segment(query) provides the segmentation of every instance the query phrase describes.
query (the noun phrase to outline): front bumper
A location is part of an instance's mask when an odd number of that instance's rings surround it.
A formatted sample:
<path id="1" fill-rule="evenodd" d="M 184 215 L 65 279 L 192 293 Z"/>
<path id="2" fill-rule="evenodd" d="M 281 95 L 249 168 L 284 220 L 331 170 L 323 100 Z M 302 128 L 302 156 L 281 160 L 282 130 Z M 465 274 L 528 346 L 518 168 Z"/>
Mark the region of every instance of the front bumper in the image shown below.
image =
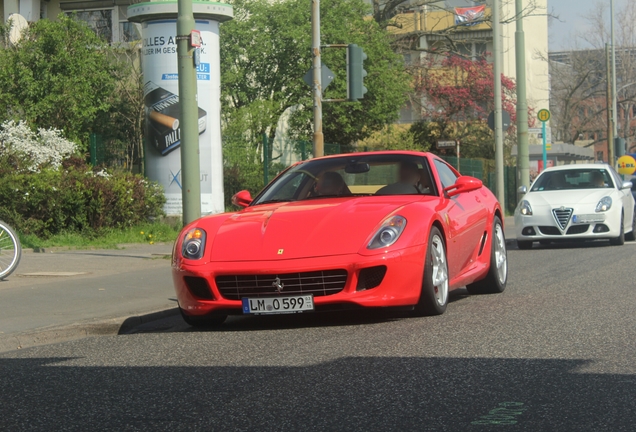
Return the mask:
<path id="1" fill-rule="evenodd" d="M 216 276 L 243 275 L 257 275 L 271 278 L 273 282 L 278 275 L 293 273 L 314 272 L 341 269 L 346 270 L 347 275 L 344 287 L 340 292 L 329 295 L 314 296 L 314 303 L 317 310 L 333 307 L 398 307 L 415 305 L 419 299 L 421 288 L 426 244 L 372 256 L 364 256 L 356 254 L 290 260 L 238 262 L 212 262 L 205 265 L 189 265 L 182 261 L 173 265 L 172 276 L 179 304 L 186 315 L 199 316 L 215 314 L 242 314 L 242 301 L 225 298 L 216 283 Z M 386 272 L 379 285 L 369 289 L 363 289 L 358 282 L 362 270 L 379 266 L 386 266 Z M 192 277 L 199 281 L 206 280 L 208 292 L 202 293 L 192 288 Z M 280 295 L 286 295 L 284 288 Z"/>
<path id="2" fill-rule="evenodd" d="M 526 241 L 535 241 L 548 240 L 553 241 L 560 240 L 565 241 L 579 239 L 606 239 L 618 237 L 620 233 L 620 214 L 611 209 L 607 212 L 597 213 L 591 208 L 573 206 L 571 215 L 563 227 L 558 223 L 551 208 L 540 207 L 530 216 L 522 215 L 516 210 L 515 215 L 515 228 L 517 240 Z"/>

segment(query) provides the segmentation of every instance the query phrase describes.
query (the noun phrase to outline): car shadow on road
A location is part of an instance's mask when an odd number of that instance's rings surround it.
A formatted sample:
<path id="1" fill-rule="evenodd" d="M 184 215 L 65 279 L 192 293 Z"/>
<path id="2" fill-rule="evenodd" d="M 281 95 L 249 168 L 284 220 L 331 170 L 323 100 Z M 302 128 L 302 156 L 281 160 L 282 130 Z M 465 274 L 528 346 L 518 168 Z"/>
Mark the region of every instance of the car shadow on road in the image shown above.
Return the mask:
<path id="1" fill-rule="evenodd" d="M 184 322 L 176 308 L 143 316 L 131 317 L 122 324 L 119 334 L 153 333 L 191 332 L 226 332 L 272 330 L 279 330 L 297 328 L 327 327 L 340 326 L 362 326 L 372 324 L 377 324 L 411 318 L 415 315 L 410 310 L 380 309 L 361 309 L 308 313 L 271 315 L 265 316 L 249 315 L 230 315 L 224 324 L 216 326 L 199 328 L 191 327 Z M 469 296 L 465 288 L 452 291 L 449 295 L 449 304 L 455 303 Z"/>
<path id="2" fill-rule="evenodd" d="M 609 243 L 609 240 L 585 240 L 571 241 L 557 240 L 542 244 L 535 242 L 531 250 L 560 249 L 581 249 L 615 247 Z M 519 250 L 515 240 L 514 247 L 509 247 L 508 250 L 512 249 Z"/>

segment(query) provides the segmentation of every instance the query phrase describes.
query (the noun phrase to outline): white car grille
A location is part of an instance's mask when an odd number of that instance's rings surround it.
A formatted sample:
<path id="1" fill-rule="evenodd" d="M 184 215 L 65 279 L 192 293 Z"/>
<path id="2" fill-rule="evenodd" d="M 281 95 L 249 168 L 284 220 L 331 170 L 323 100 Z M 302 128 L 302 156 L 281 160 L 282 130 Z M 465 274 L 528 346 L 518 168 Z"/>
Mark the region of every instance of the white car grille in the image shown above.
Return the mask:
<path id="1" fill-rule="evenodd" d="M 559 226 L 564 231 L 571 217 L 573 212 L 573 208 L 560 208 L 558 209 L 552 209 L 553 215 Z"/>

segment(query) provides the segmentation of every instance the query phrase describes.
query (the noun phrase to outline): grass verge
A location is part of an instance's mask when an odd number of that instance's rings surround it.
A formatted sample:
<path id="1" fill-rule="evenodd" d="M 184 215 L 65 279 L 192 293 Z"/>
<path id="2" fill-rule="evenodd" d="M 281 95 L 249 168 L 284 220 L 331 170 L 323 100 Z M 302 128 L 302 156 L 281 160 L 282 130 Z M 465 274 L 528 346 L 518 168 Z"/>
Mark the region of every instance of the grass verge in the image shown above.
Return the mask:
<path id="1" fill-rule="evenodd" d="M 20 239 L 23 248 L 67 247 L 73 249 L 108 248 L 117 248 L 117 245 L 123 244 L 146 243 L 151 244 L 163 242 L 173 243 L 180 230 L 180 225 L 176 224 L 172 225 L 164 222 L 151 222 L 140 224 L 130 228 L 120 229 L 107 229 L 103 230 L 98 233 L 84 234 L 80 233 L 63 233 L 44 239 L 31 235 L 20 235 Z"/>

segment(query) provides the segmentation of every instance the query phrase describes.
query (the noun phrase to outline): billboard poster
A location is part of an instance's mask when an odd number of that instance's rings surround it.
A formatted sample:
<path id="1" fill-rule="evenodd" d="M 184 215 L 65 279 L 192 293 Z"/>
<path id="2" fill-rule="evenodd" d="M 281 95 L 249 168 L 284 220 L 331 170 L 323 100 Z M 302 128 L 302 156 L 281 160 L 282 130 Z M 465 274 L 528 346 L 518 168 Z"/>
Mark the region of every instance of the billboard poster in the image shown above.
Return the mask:
<path id="1" fill-rule="evenodd" d="M 142 22 L 142 63 L 144 79 L 145 137 L 146 172 L 149 179 L 156 181 L 164 187 L 167 201 L 163 210 L 169 215 L 182 215 L 181 166 L 180 152 L 181 132 L 179 121 L 179 99 L 176 33 L 176 18 Z M 220 70 L 219 47 L 219 22 L 214 20 L 196 19 L 196 28 L 201 33 L 200 63 L 197 67 L 197 85 L 201 195 L 201 214 L 219 213 L 224 211 L 222 152 L 220 124 Z"/>

